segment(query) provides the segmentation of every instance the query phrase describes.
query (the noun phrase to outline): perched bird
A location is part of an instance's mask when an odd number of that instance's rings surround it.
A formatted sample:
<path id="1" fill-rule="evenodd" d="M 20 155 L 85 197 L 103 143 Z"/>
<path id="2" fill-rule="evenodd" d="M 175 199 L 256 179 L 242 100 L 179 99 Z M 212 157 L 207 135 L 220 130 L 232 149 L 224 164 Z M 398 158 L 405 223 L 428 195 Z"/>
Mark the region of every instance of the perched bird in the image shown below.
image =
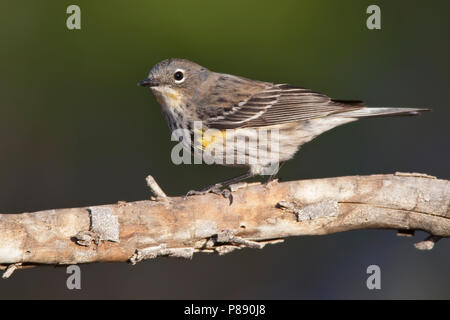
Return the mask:
<path id="1" fill-rule="evenodd" d="M 172 131 L 182 130 L 181 138 L 184 148 L 191 153 L 200 150 L 204 151 L 209 148 L 221 146 L 226 147 L 218 151 L 214 150 L 215 163 L 234 166 L 238 165 L 250 167 L 246 174 L 207 187 L 199 191 L 190 191 L 190 194 L 213 192 L 220 192 L 221 188 L 256 175 L 267 174 L 272 176 L 277 173 L 278 165 L 273 171 L 267 169 L 292 158 L 300 146 L 326 131 L 343 124 L 369 117 L 408 115 L 414 115 L 430 109 L 404 108 L 367 108 L 362 101 L 337 100 L 311 90 L 286 84 L 257 81 L 237 76 L 213 72 L 193 62 L 182 59 L 167 59 L 156 64 L 151 70 L 147 79 L 140 81 L 138 85 L 150 88 L 162 107 L 162 111 Z M 234 161 L 225 161 L 226 156 L 231 156 L 235 156 Z M 254 143 L 249 146 L 241 146 L 250 140 Z M 199 130 L 194 124 L 199 122 L 203 125 Z M 238 156 L 243 161 L 236 161 Z M 214 133 L 207 134 L 208 130 Z"/>

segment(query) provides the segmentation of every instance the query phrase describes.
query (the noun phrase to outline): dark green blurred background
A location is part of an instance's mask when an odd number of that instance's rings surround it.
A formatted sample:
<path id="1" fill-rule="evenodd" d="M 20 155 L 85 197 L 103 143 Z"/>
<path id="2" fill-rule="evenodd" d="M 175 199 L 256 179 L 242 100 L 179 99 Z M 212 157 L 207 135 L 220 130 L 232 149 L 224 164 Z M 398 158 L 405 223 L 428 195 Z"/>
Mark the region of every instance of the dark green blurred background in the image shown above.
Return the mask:
<path id="1" fill-rule="evenodd" d="M 0 5 L 0 82 L 0 213 L 15 213 L 53 208 L 86 206 L 149 198 L 144 178 L 151 173 L 169 195 L 176 195 L 239 174 L 240 170 L 213 166 L 173 165 L 170 160 L 170 132 L 150 91 L 136 86 L 154 64 L 168 57 L 188 58 L 212 70 L 263 80 L 285 82 L 310 88 L 340 99 L 360 99 L 375 107 L 400 106 L 433 108 L 433 112 L 417 117 L 372 119 L 350 124 L 330 131 L 305 146 L 281 171 L 280 180 L 416 171 L 450 179 L 449 117 L 448 94 L 450 82 L 449 1 L 248 1 L 33 1 L 1 0 Z M 314 237 L 290 238 L 285 243 L 261 250 L 247 249 L 224 256 L 196 255 L 193 260 L 159 259 L 132 266 L 125 264 L 82 265 L 82 291 L 67 291 L 65 268 L 46 267 L 16 272 L 11 279 L 0 281 L 0 298 L 262 298 L 285 299 L 312 298 L 450 298 L 450 242 L 442 240 L 432 252 L 418 252 L 412 245 L 427 236 L 421 232 L 414 238 L 397 238 L 394 231 L 373 230 Z M 382 290 L 370 292 L 366 287 L 366 267 L 372 264 L 380 265 L 382 274 Z M 374 32 L 366 28 L 366 9 L 371 3 L 381 6 L 382 29 Z M 81 7 L 81 30 L 69 31 L 66 27 L 66 7 L 74 3 Z"/>

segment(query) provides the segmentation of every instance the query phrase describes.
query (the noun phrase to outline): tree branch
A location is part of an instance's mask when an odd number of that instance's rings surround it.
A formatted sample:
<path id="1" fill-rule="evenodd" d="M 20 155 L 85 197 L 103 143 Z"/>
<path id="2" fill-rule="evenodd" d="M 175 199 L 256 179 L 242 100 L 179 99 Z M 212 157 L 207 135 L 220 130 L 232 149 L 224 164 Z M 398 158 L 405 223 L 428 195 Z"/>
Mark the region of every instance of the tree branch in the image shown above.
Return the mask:
<path id="1" fill-rule="evenodd" d="M 73 264 L 97 262 L 126 261 L 133 263 L 146 259 L 167 256 L 190 258 L 197 252 L 212 252 L 223 254 L 243 247 L 262 248 L 265 244 L 281 242 L 284 237 L 304 235 L 321 235 L 357 229 L 398 229 L 400 235 L 410 235 L 415 230 L 425 230 L 431 237 L 415 245 L 420 249 L 431 249 L 436 241 L 443 237 L 450 237 L 450 183 L 427 175 L 397 173 L 392 175 L 355 176 L 295 181 L 267 185 L 253 184 L 243 184 L 232 186 L 233 202 L 231 206 L 229 200 L 214 194 L 190 197 L 186 199 L 179 197 L 167 197 L 151 176 L 146 180 L 156 197 L 151 200 L 81 208 L 62 209 L 18 214 L 0 214 L 0 265 L 4 268 L 10 265 L 9 274 L 16 269 L 37 264 Z"/>

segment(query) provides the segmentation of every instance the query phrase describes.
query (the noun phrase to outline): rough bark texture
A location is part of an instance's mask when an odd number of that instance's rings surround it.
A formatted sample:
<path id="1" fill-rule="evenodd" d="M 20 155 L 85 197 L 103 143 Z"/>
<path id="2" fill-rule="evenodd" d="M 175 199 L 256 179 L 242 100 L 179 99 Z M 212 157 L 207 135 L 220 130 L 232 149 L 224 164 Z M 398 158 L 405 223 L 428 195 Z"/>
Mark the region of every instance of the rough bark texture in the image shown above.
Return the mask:
<path id="1" fill-rule="evenodd" d="M 423 230 L 431 234 L 430 238 L 416 245 L 420 249 L 430 249 L 439 238 L 450 236 L 450 182 L 421 174 L 408 174 L 398 173 L 394 175 L 355 176 L 274 183 L 267 185 L 232 185 L 233 203 L 219 195 L 213 194 L 183 198 L 166 196 L 150 176 L 147 180 L 152 190 L 156 190 L 157 198 L 151 200 L 81 208 L 62 209 L 18 214 L 0 214 L 0 265 L 5 269 L 9 264 L 8 277 L 15 269 L 31 264 L 71 264 L 114 261 L 128 261 L 135 263 L 143 259 L 167 256 L 190 258 L 196 252 L 215 252 L 221 254 L 243 247 L 262 248 L 265 244 L 279 242 L 285 237 L 304 235 L 320 235 L 356 229 L 398 229 L 404 236 L 415 230 Z"/>

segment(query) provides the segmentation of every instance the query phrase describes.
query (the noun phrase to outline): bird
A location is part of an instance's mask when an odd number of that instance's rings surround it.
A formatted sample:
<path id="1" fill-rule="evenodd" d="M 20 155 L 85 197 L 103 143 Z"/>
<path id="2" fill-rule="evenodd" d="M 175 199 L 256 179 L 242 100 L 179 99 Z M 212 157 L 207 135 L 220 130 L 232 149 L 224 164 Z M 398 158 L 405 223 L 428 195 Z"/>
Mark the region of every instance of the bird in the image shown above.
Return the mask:
<path id="1" fill-rule="evenodd" d="M 248 171 L 244 174 L 221 182 L 212 184 L 200 190 L 190 190 L 187 195 L 203 194 L 211 192 L 224 194 L 224 189 L 232 184 L 260 175 L 269 175 L 268 182 L 276 175 L 281 165 L 292 158 L 302 145 L 332 128 L 364 118 L 416 115 L 431 109 L 423 108 L 405 108 L 393 107 L 375 108 L 367 107 L 362 101 L 333 99 L 324 94 L 290 84 L 252 80 L 244 77 L 212 71 L 194 62 L 185 59 L 171 58 L 161 61 L 152 67 L 146 79 L 139 81 L 138 85 L 150 89 L 161 106 L 162 111 L 172 133 L 180 132 L 177 137 L 181 143 L 182 149 L 191 154 L 213 149 L 211 154 L 217 164 L 246 167 Z M 246 147 L 241 144 L 253 142 Z"/>

